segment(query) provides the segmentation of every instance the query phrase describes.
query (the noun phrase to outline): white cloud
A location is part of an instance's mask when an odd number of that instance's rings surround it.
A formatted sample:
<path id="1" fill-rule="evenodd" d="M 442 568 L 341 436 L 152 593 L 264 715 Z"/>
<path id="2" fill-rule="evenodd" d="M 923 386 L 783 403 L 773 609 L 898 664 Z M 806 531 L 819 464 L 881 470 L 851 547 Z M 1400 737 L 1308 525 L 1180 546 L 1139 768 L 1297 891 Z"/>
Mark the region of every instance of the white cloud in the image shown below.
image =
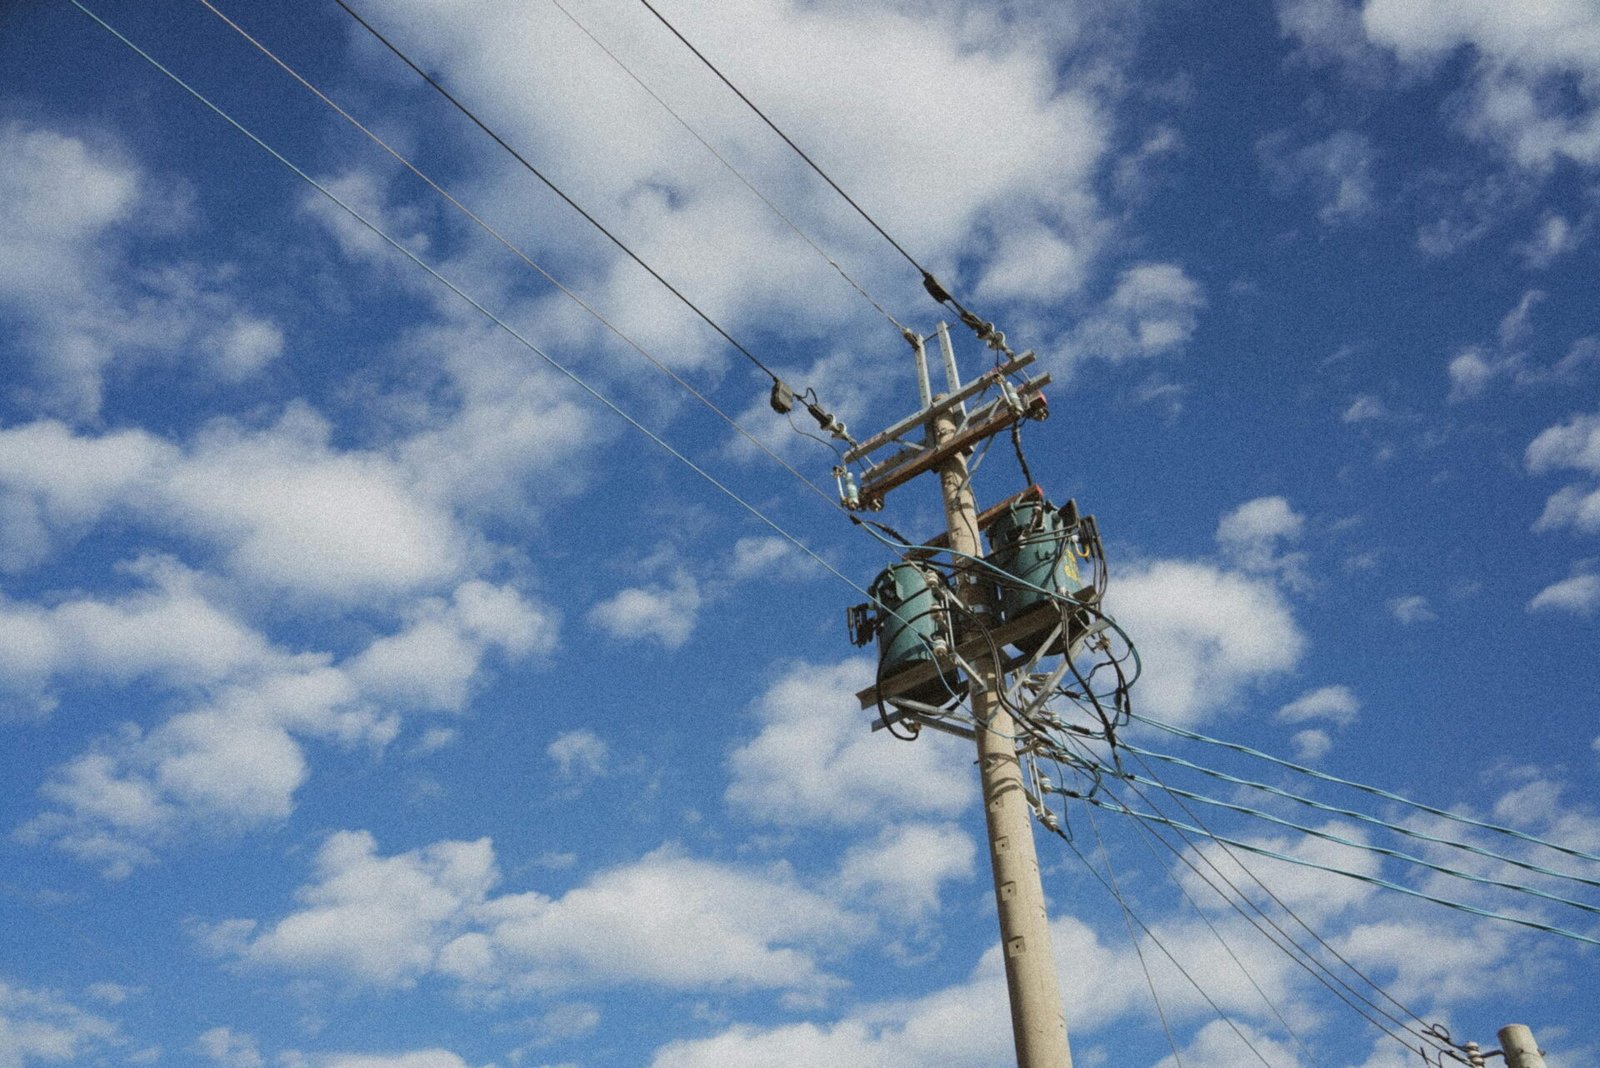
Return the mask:
<path id="1" fill-rule="evenodd" d="M 87 677 L 123 682 L 154 676 L 171 685 L 214 684 L 246 670 L 288 664 L 293 660 L 210 596 L 203 578 L 168 558 L 149 557 L 123 567 L 124 572 L 147 583 L 143 589 L 104 601 L 80 596 L 46 607 L 0 601 L 0 671 L 10 686 L 41 687 L 62 676 Z"/>
<path id="2" fill-rule="evenodd" d="M 239 946 L 243 961 L 301 972 L 339 972 L 381 986 L 407 985 L 436 968 L 439 954 L 452 931 L 464 925 L 469 907 L 481 903 L 498 879 L 490 840 L 440 842 L 396 857 L 379 857 L 375 840 L 367 832 L 338 832 L 325 841 L 316 858 L 317 881 L 296 893 L 303 907 Z"/>
<path id="3" fill-rule="evenodd" d="M 309 771 L 300 736 L 323 738 L 343 744 L 386 744 L 398 730 L 394 721 L 363 703 L 359 692 L 344 673 L 325 665 L 289 669 L 221 688 L 216 696 L 146 732 L 130 724 L 56 769 L 40 792 L 54 806 L 23 825 L 28 840 L 49 841 L 85 861 L 102 865 L 107 876 L 123 877 L 136 865 L 154 861 L 154 849 L 170 842 L 181 829 L 198 827 L 233 831 L 286 817 Z"/>
<path id="4" fill-rule="evenodd" d="M 0 1064 L 20 1068 L 33 1062 L 86 1063 L 111 1053 L 126 1044 L 116 1024 L 81 1009 L 52 990 L 28 988 L 0 979 Z"/>
<path id="5" fill-rule="evenodd" d="M 1290 739 L 1298 760 L 1305 763 L 1318 761 L 1329 753 L 1334 745 L 1332 739 L 1326 731 L 1319 729 L 1307 729 L 1296 732 Z"/>
<path id="6" fill-rule="evenodd" d="M 1356 721 L 1361 704 L 1348 687 L 1341 685 L 1332 685 L 1309 691 L 1279 709 L 1275 716 L 1281 721 L 1288 723 L 1300 723 L 1318 719 L 1325 719 L 1339 726 L 1348 726 Z"/>
<path id="7" fill-rule="evenodd" d="M 972 877 L 975 869 L 976 847 L 970 835 L 953 824 L 914 824 L 886 827 L 876 841 L 849 847 L 840 863 L 839 884 L 847 895 L 869 901 L 878 909 L 901 920 L 918 920 L 938 910 L 941 886 L 948 881 Z"/>
<path id="8" fill-rule="evenodd" d="M 556 763 L 562 776 L 569 779 L 588 779 L 605 774 L 610 756 L 609 748 L 605 741 L 592 731 L 585 729 L 564 732 L 557 736 L 546 748 L 547 755 Z"/>
<path id="9" fill-rule="evenodd" d="M 1371 395 L 1362 395 L 1355 398 L 1345 411 L 1342 418 L 1345 423 L 1350 424 L 1385 420 L 1393 416 L 1380 399 Z"/>
<path id="10" fill-rule="evenodd" d="M 651 1068 L 759 1068 L 790 1064 L 871 1065 L 875 1068 L 987 1068 L 1014 1055 L 1009 1029 L 991 1025 L 1008 1017 L 1004 972 L 997 946 L 984 953 L 965 980 L 918 998 L 895 1002 L 864 1002 L 843 1018 L 830 1023 L 807 1022 L 761 1026 L 738 1024 L 710 1037 L 672 1041 L 656 1051 Z M 1131 950 L 1117 955 L 1101 943 L 1090 927 L 1066 918 L 1050 924 L 1058 961 L 1070 960 L 1073 965 L 1060 971 L 1070 1028 L 1101 1026 L 1149 997 Z"/>
<path id="11" fill-rule="evenodd" d="M 1544 611 L 1558 611 L 1587 616 L 1592 615 L 1600 605 L 1600 574 L 1578 574 L 1551 585 L 1542 590 L 1527 603 L 1527 610 L 1531 612 Z"/>
<path id="12" fill-rule="evenodd" d="M 433 597 L 416 602 L 408 611 L 412 618 L 403 630 L 376 639 L 347 664 L 350 675 L 366 694 L 392 708 L 455 711 L 464 708 L 488 652 L 498 649 L 515 658 L 548 651 L 554 642 L 555 624 L 547 609 L 529 601 L 514 589 L 473 579 L 456 588 L 449 601 Z"/>
<path id="13" fill-rule="evenodd" d="M 32 357 L 37 406 L 84 419 L 99 414 L 106 369 L 115 362 L 184 359 L 186 369 L 212 373 L 225 382 L 238 382 L 280 355 L 283 337 L 277 324 L 245 309 L 241 300 L 227 290 L 231 270 L 188 263 L 133 263 L 125 248 L 129 236 L 174 228 L 183 214 L 181 195 L 140 170 L 107 138 L 78 137 L 14 122 L 0 125 L 0 197 L 9 207 L 0 224 L 0 306 L 16 310 L 23 325 L 17 350 Z"/>
<path id="14" fill-rule="evenodd" d="M 469 1068 L 468 1063 L 455 1053 L 441 1049 L 433 1049 L 389 1054 L 349 1053 L 322 1054 L 312 1057 L 307 1063 L 315 1068 Z"/>
<path id="15" fill-rule="evenodd" d="M 1573 251 L 1587 239 L 1592 228 L 1593 217 L 1589 216 L 1575 225 L 1564 216 L 1553 212 L 1549 212 L 1540 219 L 1527 239 L 1515 247 L 1529 268 L 1535 270 L 1547 269 L 1559 258 Z"/>
<path id="16" fill-rule="evenodd" d="M 626 588 L 594 606 L 587 615 L 590 623 L 617 639 L 629 641 L 654 641 L 670 651 L 680 648 L 693 633 L 701 600 L 699 584 L 687 570 L 680 568 L 674 571 L 668 583 Z"/>
<path id="17" fill-rule="evenodd" d="M 1300 188 L 1308 189 L 1319 203 L 1318 218 L 1328 226 L 1360 221 L 1374 213 L 1376 199 L 1375 184 L 1372 173 L 1375 151 L 1369 138 L 1353 131 L 1339 130 L 1322 140 L 1296 148 L 1291 147 L 1288 133 L 1281 133 L 1264 138 L 1257 144 L 1257 153 L 1268 176 L 1279 195 L 1287 195 Z"/>
<path id="18" fill-rule="evenodd" d="M 1216 873 L 1220 871 L 1227 881 L 1250 892 L 1257 888 L 1256 879 L 1270 888 L 1274 894 L 1314 925 L 1325 924 L 1372 899 L 1378 888 L 1368 883 L 1210 842 L 1188 851 L 1196 866 L 1216 885 L 1227 886 Z M 1379 875 L 1382 859 L 1369 851 L 1297 833 L 1234 836 L 1256 847 L 1322 865 L 1370 876 Z M 1178 869 L 1179 877 L 1195 899 L 1213 910 L 1230 911 L 1230 907 L 1188 866 Z M 1361 827 L 1331 821 L 1314 829 L 1359 843 L 1367 843 L 1371 838 Z"/>
<path id="19" fill-rule="evenodd" d="M 777 680 L 754 706 L 760 733 L 729 755 L 731 780 L 726 796 L 729 805 L 753 817 L 779 823 L 857 825 L 914 816 L 949 816 L 964 810 L 976 797 L 976 774 L 971 767 L 970 744 L 926 730 L 914 743 L 904 743 L 869 729 L 869 713 L 860 711 L 853 693 L 872 684 L 872 667 L 866 660 L 852 659 L 831 667 L 798 664 Z"/>
<path id="20" fill-rule="evenodd" d="M 557 899 L 530 892 L 491 896 L 499 878 L 490 841 L 442 842 L 385 858 L 367 832 L 341 832 L 330 837 L 317 856 L 315 880 L 296 893 L 302 908 L 263 929 L 254 920 L 233 920 L 211 925 L 208 943 L 253 965 L 302 974 L 330 974 L 381 987 L 409 986 L 427 975 L 445 976 L 481 993 L 642 983 L 682 990 L 703 988 L 819 990 L 836 984 L 819 966 L 818 958 L 859 940 L 868 930 L 867 922 L 800 884 L 786 865 L 744 867 L 694 859 L 665 847 L 629 864 L 601 872 Z"/>
<path id="21" fill-rule="evenodd" d="M 1264 578 L 1222 570 L 1207 564 L 1179 561 L 1160 561 L 1119 576 L 1107 596 L 1107 607 L 1137 640 L 1145 670 L 1134 695 L 1143 709 L 1158 717 L 1179 723 L 1193 723 L 1231 703 L 1242 688 L 1267 677 L 1293 669 L 1298 662 L 1306 641 L 1277 585 Z"/>
<path id="22" fill-rule="evenodd" d="M 58 541 L 76 539 L 113 507 L 125 504 L 148 489 L 155 474 L 173 459 L 174 448 L 141 430 L 116 431 L 97 437 L 79 436 L 60 421 L 44 420 L 0 430 L 0 571 L 21 571 L 45 559 Z"/>
<path id="23" fill-rule="evenodd" d="M 362 598 L 434 586 L 457 574 L 465 562 L 464 536 L 444 509 L 416 493 L 405 471 L 379 455 L 334 451 L 328 421 L 305 406 L 295 405 L 268 432 L 256 434 L 222 423 L 211 428 L 159 489 L 159 497 L 177 523 L 218 543 L 230 571 L 252 582 L 334 600 Z"/>
<path id="24" fill-rule="evenodd" d="M 263 1068 L 266 1064 L 253 1037 L 247 1034 L 236 1032 L 226 1026 L 218 1026 L 200 1034 L 195 1042 L 197 1050 L 219 1068 Z"/>
<path id="25" fill-rule="evenodd" d="M 1221 518 L 1215 535 L 1218 546 L 1234 565 L 1248 572 L 1279 573 L 1293 586 L 1303 585 L 1307 580 L 1304 573 L 1305 555 L 1300 553 L 1279 555 L 1280 542 L 1297 542 L 1305 528 L 1304 517 L 1294 511 L 1283 496 L 1270 496 L 1249 501 Z"/>
<path id="26" fill-rule="evenodd" d="M 759 577 L 768 580 L 782 577 L 802 564 L 794 547 L 788 540 L 775 535 L 742 537 L 734 545 L 732 557 L 726 568 L 727 578 L 738 581 Z"/>
<path id="27" fill-rule="evenodd" d="M 1272 1068 L 1299 1068 L 1303 1063 L 1289 1042 L 1272 1039 L 1250 1025 L 1214 1020 L 1203 1025 L 1188 1046 L 1183 1050 L 1181 1060 L 1171 1054 L 1157 1063 L 1156 1068 L 1235 1068 L 1242 1064 L 1264 1062 Z"/>
<path id="28" fill-rule="evenodd" d="M 1402 624 L 1409 625 L 1437 621 L 1438 615 L 1431 607 L 1427 598 L 1421 595 L 1405 595 L 1388 601 L 1387 606 L 1394 618 Z"/>
<path id="29" fill-rule="evenodd" d="M 1526 450 L 1525 461 L 1529 471 L 1536 474 L 1563 469 L 1574 469 L 1600 475 L 1600 414 L 1588 415 L 1579 414 L 1572 417 L 1564 423 L 1548 428 L 1535 437 Z"/>
<path id="30" fill-rule="evenodd" d="M 1577 414 L 1562 423 L 1545 429 L 1528 445 L 1524 461 L 1530 473 L 1539 474 L 1560 470 L 1575 470 L 1600 477 L 1600 415 Z M 1537 532 L 1567 528 L 1583 533 L 1600 533 L 1600 485 L 1569 485 L 1559 490 L 1548 499 L 1543 511 L 1531 528 Z"/>
<path id="31" fill-rule="evenodd" d="M 1200 285 L 1174 264 L 1148 263 L 1131 267 L 1122 273 L 1112 294 L 1099 309 L 1088 316 L 1075 332 L 1072 348 L 1079 357 L 1117 360 L 1165 355 L 1182 348 L 1192 336 L 1205 301 Z"/>
<path id="32" fill-rule="evenodd" d="M 1368 42 L 1360 17 L 1360 8 L 1343 0 L 1278 0 L 1277 11 L 1281 34 L 1297 42 L 1297 58 L 1315 63 L 1332 63 L 1341 65 L 1353 76 L 1365 83 L 1380 83 L 1387 72 L 1382 62 L 1382 54 Z"/>
<path id="33" fill-rule="evenodd" d="M 1074 12 L 1050 23 L 1059 33 L 1017 36 L 1001 14 L 849 5 L 799 6 L 776 0 L 745 0 L 732 18 L 679 11 L 674 21 L 757 101 L 784 101 L 779 120 L 798 143 L 823 151 L 828 172 L 951 285 L 995 296 L 1053 300 L 1078 283 L 1074 262 L 1093 262 L 1107 240 L 1096 182 L 1110 132 L 1097 92 L 1060 74 L 1058 46 L 1073 39 Z M 540 145 L 563 185 L 586 190 L 585 202 L 721 323 L 738 333 L 757 313 L 822 337 L 865 306 L 792 232 L 741 190 L 555 10 L 528 6 L 493 20 L 462 18 L 441 29 L 424 2 L 393 4 L 387 28 L 422 63 L 451 71 L 453 88 L 476 100 L 543 99 L 548 106 L 530 110 L 491 107 L 484 117 L 514 144 Z M 741 168 L 782 202 L 786 211 L 875 288 L 914 292 L 913 282 L 882 266 L 881 250 L 831 191 L 801 172 L 792 153 L 776 138 L 744 137 L 748 113 L 700 71 L 685 69 L 677 43 L 633 19 L 596 10 L 585 21 L 716 144 L 736 143 Z M 688 315 L 578 226 L 541 221 L 534 239 L 559 247 L 622 329 L 681 366 L 725 359 Z M 974 244 L 993 249 L 1050 247 L 1049 269 L 960 277 L 955 266 Z M 479 166 L 487 212 L 503 218 L 521 178 L 496 154 Z M 929 137 L 943 145 L 941 166 L 925 165 Z M 520 63 L 532 41 L 553 65 Z M 924 87 L 914 101 L 896 90 L 907 83 Z M 884 39 L 898 44 L 889 58 L 873 44 Z"/>

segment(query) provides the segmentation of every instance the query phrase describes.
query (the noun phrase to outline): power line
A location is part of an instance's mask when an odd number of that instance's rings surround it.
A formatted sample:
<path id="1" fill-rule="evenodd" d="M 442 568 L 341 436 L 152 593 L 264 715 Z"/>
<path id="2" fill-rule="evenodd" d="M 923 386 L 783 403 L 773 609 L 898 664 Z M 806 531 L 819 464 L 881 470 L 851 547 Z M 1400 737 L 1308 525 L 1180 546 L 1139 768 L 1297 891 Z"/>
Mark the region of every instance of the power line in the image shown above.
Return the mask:
<path id="1" fill-rule="evenodd" d="M 1166 865 L 1162 864 L 1160 856 L 1146 839 L 1141 836 L 1140 841 L 1156 860 L 1158 866 L 1178 890 L 1260 997 L 1311 1063 L 1320 1067 L 1320 1062 L 1269 996 L 1265 992 L 1191 893 Z M 1276 940 L 1267 935 L 1255 921 L 1191 864 L 1191 868 L 1219 896 L 1243 916 L 1273 946 L 1283 952 L 1334 993 L 1339 994 L 1324 979 L 1297 957 L 1283 948 Z M 1146 836 L 1154 836 L 1154 831 L 1141 822 L 1133 825 Z M 1091 828 L 1100 842 L 1100 836 L 1091 810 L 1089 814 Z M 1363 1018 L 1375 1023 L 1358 1008 L 1352 1005 Z"/>
<path id="2" fill-rule="evenodd" d="M 909 252 L 738 87 L 703 53 L 680 32 L 649 0 L 640 0 L 641 4 L 726 86 L 905 259 L 921 276 L 921 281 L 928 294 L 940 304 L 949 304 L 956 310 L 963 324 L 974 330 L 980 338 L 998 350 L 1008 352 L 1003 335 L 995 327 L 967 309 Z M 337 0 L 342 6 L 345 0 Z"/>
<path id="3" fill-rule="evenodd" d="M 1129 808 L 1118 803 L 1108 804 L 1095 798 L 1087 798 L 1089 802 L 1108 811 L 1158 823 L 1211 839 L 1220 843 L 1273 859 L 1354 879 L 1469 914 L 1510 923 L 1568 938 L 1582 943 L 1600 946 L 1600 940 L 1580 933 L 1529 919 L 1516 917 L 1437 897 L 1373 876 L 1325 865 L 1230 838 L 1166 817 Z"/>
<path id="4" fill-rule="evenodd" d="M 1426 1032 L 1417 1030 L 1361 992 L 1300 943 L 1275 919 L 1249 896 L 1202 850 L 1180 832 L 1179 836 L 1194 853 L 1237 897 L 1237 901 L 1223 892 L 1189 857 L 1144 823 L 1135 823 L 1139 828 L 1157 841 L 1200 878 L 1272 944 L 1379 1030 L 1410 1048 L 1405 1041 L 1331 985 L 1329 979 L 1405 1032 L 1425 1038 Z M 1422 1025 L 1420 1017 L 1358 968 L 1326 940 L 1233 853 L 1227 855 L 1302 929 L 1327 952 L 1407 1017 Z M 1287 947 L 1276 940 L 1240 905 L 1241 901 L 1285 941 Z M 1133 783 L 1131 789 L 1154 809 L 1159 807 Z M 1103 790 L 1124 808 L 1128 808 L 1107 785 Z M 1210 831 L 1201 831 L 1202 837 L 1210 837 Z M 1076 742 L 1079 748 L 1088 749 L 1082 742 Z"/>
<path id="5" fill-rule="evenodd" d="M 1215 745 L 1261 759 L 1311 777 L 1341 785 L 1403 804 L 1446 819 L 1505 835 L 1581 859 L 1600 862 L 1600 856 L 1511 828 L 1479 820 L 1428 805 L 1386 790 L 1344 778 L 1291 762 L 1245 745 L 1216 738 L 1159 721 L 1133 712 L 1133 719 L 1178 736 Z"/>
<path id="6" fill-rule="evenodd" d="M 1600 915 L 1600 907 L 1569 899 L 1534 888 L 1450 868 L 1398 850 L 1356 841 L 1334 833 L 1305 826 L 1251 807 L 1221 800 L 1132 774 L 1126 774 L 1128 780 L 1158 788 L 1169 794 L 1260 819 L 1306 835 L 1344 846 L 1407 862 L 1455 878 L 1527 894 L 1594 914 Z"/>
<path id="7" fill-rule="evenodd" d="M 1134 912 L 1124 905 L 1126 913 L 1144 932 L 1180 973 L 1208 1004 L 1220 1020 L 1226 1024 L 1266 1068 L 1271 1068 L 1270 1064 L 1250 1040 L 1165 945 L 1150 927 Z M 1110 885 L 1071 839 L 1057 830 L 1057 834 L 1107 892 L 1120 899 Z"/>
<path id="8" fill-rule="evenodd" d="M 778 375 L 589 212 L 579 204 L 440 83 L 423 69 L 344 0 L 334 0 L 338 5 L 370 34 L 527 170 L 598 230 L 618 248 L 720 335 L 735 349 L 776 384 L 782 381 Z"/>
<path id="9" fill-rule="evenodd" d="M 469 208 L 401 153 L 342 107 L 259 40 L 207 0 L 197 0 L 205 7 L 331 109 L 366 136 L 424 183 L 594 318 L 613 334 L 699 401 L 833 507 L 838 508 L 838 502 L 734 419 L 710 399 L 621 330 L 580 295 L 564 284 L 494 227 Z"/>
<path id="10" fill-rule="evenodd" d="M 1091 812 L 1089 816 L 1090 826 L 1105 862 L 1106 873 L 1110 880 L 1109 885 L 1122 914 L 1126 931 L 1135 951 L 1161 1025 L 1172 1053 L 1176 1068 L 1183 1068 L 1181 1056 L 1141 947 L 1134 932 L 1131 909 L 1121 892 L 1110 855 Z"/>
<path id="11" fill-rule="evenodd" d="M 475 309 L 524 347 L 698 475 L 858 593 L 870 596 L 865 590 L 779 524 L 691 460 L 466 292 L 394 237 L 272 147 L 224 110 L 78 0 L 68 1 L 190 95 L 389 245 L 394 248 Z"/>
<path id="12" fill-rule="evenodd" d="M 646 82 L 610 47 L 593 32 L 560 0 L 548 1 L 587 37 L 630 78 L 752 193 L 809 246 L 904 336 L 908 330 L 884 306 L 831 255 L 741 171 L 719 151 L 690 123 Z"/>
<path id="13" fill-rule="evenodd" d="M 640 0 L 644 7 L 716 76 L 728 88 L 803 160 L 898 252 L 914 268 L 926 277 L 931 277 L 928 271 L 797 144 L 779 127 L 741 90 L 733 83 L 648 0 Z"/>
<path id="14" fill-rule="evenodd" d="M 1440 837 L 1386 821 L 1366 813 L 1331 805 L 1281 789 L 1272 785 L 1243 778 L 1197 764 L 1176 756 L 1142 748 L 1119 738 L 1118 745 L 1127 751 L 1190 769 L 1231 784 L 1245 786 L 1319 810 L 1349 818 L 1428 843 L 1447 846 L 1543 875 L 1600 888 L 1600 879 L 1593 879 L 1551 869 L 1467 843 Z"/>

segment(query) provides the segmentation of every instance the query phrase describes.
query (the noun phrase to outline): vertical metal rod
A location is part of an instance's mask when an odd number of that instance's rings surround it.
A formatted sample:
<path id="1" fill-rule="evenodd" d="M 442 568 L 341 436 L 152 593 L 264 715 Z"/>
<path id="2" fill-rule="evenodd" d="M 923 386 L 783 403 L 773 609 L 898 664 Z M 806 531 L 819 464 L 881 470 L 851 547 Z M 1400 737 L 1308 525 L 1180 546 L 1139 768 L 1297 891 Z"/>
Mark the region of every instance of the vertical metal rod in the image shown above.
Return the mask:
<path id="1" fill-rule="evenodd" d="M 949 392 L 956 393 L 962 385 L 956 363 L 954 349 L 950 337 L 947 323 L 941 320 L 937 325 L 937 332 L 945 369 Z M 960 411 L 963 418 L 968 415 L 965 402 L 961 402 Z"/>
<path id="2" fill-rule="evenodd" d="M 932 403 L 932 394 L 926 350 L 924 342 L 920 335 L 911 332 L 910 337 L 914 352 L 921 405 L 921 409 L 925 411 Z"/>
<path id="3" fill-rule="evenodd" d="M 1507 1068 L 1546 1068 L 1546 1063 L 1529 1027 L 1519 1024 L 1511 1024 L 1503 1027 L 1497 1032 L 1501 1050 L 1504 1055 Z"/>
<path id="4" fill-rule="evenodd" d="M 1018 1068 L 1071 1068 L 1072 1060 L 1028 805 L 1015 745 L 1016 727 L 1009 710 L 997 699 L 1003 683 L 999 667 L 988 652 L 972 658 L 981 685 L 972 686 L 969 695 L 974 717 L 987 829 Z M 970 488 L 966 459 L 958 452 L 938 467 L 951 550 L 973 556 L 981 555 L 976 505 Z M 993 613 L 995 599 L 992 585 L 974 568 L 958 572 L 956 593 L 972 612 Z M 936 448 L 957 431 L 955 414 L 947 411 L 934 418 L 933 432 Z M 948 336 L 941 323 L 940 338 L 949 354 Z"/>

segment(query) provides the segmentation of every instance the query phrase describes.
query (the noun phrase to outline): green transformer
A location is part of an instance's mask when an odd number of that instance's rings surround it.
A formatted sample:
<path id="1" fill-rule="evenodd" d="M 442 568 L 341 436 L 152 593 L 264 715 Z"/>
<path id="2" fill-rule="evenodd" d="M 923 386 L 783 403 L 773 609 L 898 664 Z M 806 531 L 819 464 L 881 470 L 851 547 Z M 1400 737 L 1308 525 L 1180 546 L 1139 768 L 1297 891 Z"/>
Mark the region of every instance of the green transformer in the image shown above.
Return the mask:
<path id="1" fill-rule="evenodd" d="M 989 560 L 995 566 L 1024 585 L 1005 585 L 1001 599 L 1001 619 L 1008 623 L 1053 600 L 1052 595 L 1075 594 L 1082 586 L 1073 537 L 1076 526 L 1046 501 L 1037 498 L 1016 501 L 994 521 L 988 532 L 992 550 Z M 1041 633 L 1019 640 L 1015 644 L 1026 652 L 1033 653 L 1056 620 L 1047 618 L 1041 622 Z"/>
<path id="2" fill-rule="evenodd" d="M 933 643 L 946 643 L 947 610 L 937 592 L 946 584 L 937 570 L 915 562 L 906 561 L 892 565 L 877 576 L 868 591 L 876 611 L 876 627 L 879 656 L 878 678 L 881 684 L 904 671 L 934 659 Z M 953 675 L 935 675 L 929 681 L 896 695 L 932 705 L 944 705 L 959 682 Z"/>

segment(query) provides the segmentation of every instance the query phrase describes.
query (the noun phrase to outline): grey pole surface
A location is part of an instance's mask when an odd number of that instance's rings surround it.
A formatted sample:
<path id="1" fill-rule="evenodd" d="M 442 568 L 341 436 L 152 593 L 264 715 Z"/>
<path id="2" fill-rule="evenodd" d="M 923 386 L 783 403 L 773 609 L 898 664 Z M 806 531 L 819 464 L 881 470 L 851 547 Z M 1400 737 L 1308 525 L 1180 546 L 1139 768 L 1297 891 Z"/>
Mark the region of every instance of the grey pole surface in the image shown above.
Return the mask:
<path id="1" fill-rule="evenodd" d="M 995 696 L 1000 688 L 999 668 L 987 652 L 972 659 L 984 688 L 970 693 L 976 731 L 982 789 L 1018 1068 L 1071 1068 L 1072 1061 L 1032 829 L 1032 819 L 1015 750 L 1016 727 L 1009 711 Z M 938 467 L 951 550 L 981 557 L 976 505 L 969 485 L 966 459 L 958 452 Z M 958 595 L 966 606 L 980 612 L 994 610 L 990 584 L 968 568 L 958 571 Z M 956 430 L 952 413 L 938 415 L 933 428 L 936 445 L 944 443 Z"/>
<path id="2" fill-rule="evenodd" d="M 1520 1024 L 1510 1024 L 1500 1029 L 1497 1034 L 1508 1068 L 1546 1068 L 1546 1063 L 1529 1028 Z"/>

